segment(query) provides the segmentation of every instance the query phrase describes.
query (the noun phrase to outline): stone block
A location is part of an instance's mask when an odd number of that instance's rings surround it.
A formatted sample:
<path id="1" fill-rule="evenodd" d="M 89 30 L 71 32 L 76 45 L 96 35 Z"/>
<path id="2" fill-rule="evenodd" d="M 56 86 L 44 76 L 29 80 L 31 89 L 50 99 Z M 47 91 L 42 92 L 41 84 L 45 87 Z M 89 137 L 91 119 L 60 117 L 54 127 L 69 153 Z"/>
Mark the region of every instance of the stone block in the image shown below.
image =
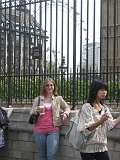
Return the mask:
<path id="1" fill-rule="evenodd" d="M 18 131 L 18 140 L 24 141 L 28 141 L 33 142 L 34 140 L 34 138 L 33 133 L 29 132 L 24 132 L 26 131 L 22 132 L 24 131 L 20 132 L 22 131 Z"/>
<path id="2" fill-rule="evenodd" d="M 113 151 L 108 150 L 108 154 L 110 158 L 110 160 L 111 160 L 115 159 L 113 157 Z"/>
<path id="3" fill-rule="evenodd" d="M 25 143 L 26 147 L 26 151 L 36 152 L 37 150 L 37 148 L 35 142 L 27 142 Z"/>
<path id="4" fill-rule="evenodd" d="M 8 135 L 9 141 L 10 139 L 12 140 L 15 139 L 13 140 L 18 140 L 18 134 L 15 130 L 13 131 L 9 130 Z"/>
<path id="5" fill-rule="evenodd" d="M 29 160 L 33 160 L 33 155 L 34 157 L 33 152 L 22 151 L 21 154 L 22 155 L 21 158 L 24 159 Z"/>
<path id="6" fill-rule="evenodd" d="M 118 152 L 114 152 L 116 151 L 112 152 L 113 156 L 112 154 L 112 159 L 110 156 L 111 160 L 120 160 L 120 151 Z"/>
<path id="7" fill-rule="evenodd" d="M 59 145 L 57 153 L 57 157 L 58 155 L 59 157 L 60 153 L 61 146 Z"/>
<path id="8" fill-rule="evenodd" d="M 65 160 L 70 160 L 68 158 L 70 157 L 65 157 L 61 156 L 63 157 L 59 156 L 58 155 L 57 160 L 62 160 L 60 159 Z"/>
<path id="9" fill-rule="evenodd" d="M 1 148 L 0 149 L 0 160 L 1 160 L 2 157 L 6 157 L 9 156 L 9 150 L 7 148 L 3 147 Z"/>
<path id="10" fill-rule="evenodd" d="M 32 160 L 37 160 L 38 158 L 38 152 L 34 152 L 34 159 Z"/>
<path id="11" fill-rule="evenodd" d="M 119 133 L 120 129 L 118 128 L 114 128 L 113 130 L 109 131 L 107 131 L 107 136 L 111 139 L 120 139 L 120 134 Z"/>
<path id="12" fill-rule="evenodd" d="M 69 157 L 75 157 L 75 152 L 72 147 L 65 146 L 61 146 L 61 150 L 60 155 L 63 156 L 67 157 L 69 154 Z"/>
<path id="13" fill-rule="evenodd" d="M 64 135 L 64 137 L 67 132 L 69 128 L 69 126 L 63 126 L 63 124 L 60 128 L 60 135 Z"/>
<path id="14" fill-rule="evenodd" d="M 17 150 L 22 151 L 26 150 L 26 143 L 23 141 L 13 141 L 13 150 Z"/>
<path id="15" fill-rule="evenodd" d="M 75 157 L 81 159 L 80 152 L 80 151 L 75 150 Z"/>
<path id="16" fill-rule="evenodd" d="M 8 158 L 6 157 L 1 156 L 3 157 L 1 157 L 0 155 L 0 160 L 6 160 Z"/>
<path id="17" fill-rule="evenodd" d="M 66 141 L 65 136 L 60 136 L 60 140 L 59 144 L 64 146 L 65 145 L 67 144 L 67 139 Z"/>
<path id="18" fill-rule="evenodd" d="M 17 160 L 17 158 L 21 159 L 21 151 L 15 150 L 9 150 L 9 157 L 12 158 L 16 158 Z"/>
<path id="19" fill-rule="evenodd" d="M 120 152 L 120 141 L 117 141 L 113 143 L 113 150 L 117 151 L 115 152 Z"/>
<path id="20" fill-rule="evenodd" d="M 113 141 L 110 139 L 109 139 L 107 144 L 108 150 L 113 150 L 113 147 L 114 141 Z"/>
<path id="21" fill-rule="evenodd" d="M 16 160 L 16 158 L 4 157 L 0 157 L 0 160 Z M 20 159 L 19 158 L 19 160 L 20 160 Z"/>
<path id="22" fill-rule="evenodd" d="M 69 155 L 66 157 L 62 156 L 58 156 L 57 159 L 58 160 L 73 160 L 73 158 L 71 157 L 69 157 Z M 74 158 L 74 160 L 82 160 L 79 158 Z"/>
<path id="23" fill-rule="evenodd" d="M 7 145 L 6 143 L 5 148 L 7 146 L 8 149 L 13 149 L 13 143 L 14 139 L 12 140 L 7 140 Z"/>

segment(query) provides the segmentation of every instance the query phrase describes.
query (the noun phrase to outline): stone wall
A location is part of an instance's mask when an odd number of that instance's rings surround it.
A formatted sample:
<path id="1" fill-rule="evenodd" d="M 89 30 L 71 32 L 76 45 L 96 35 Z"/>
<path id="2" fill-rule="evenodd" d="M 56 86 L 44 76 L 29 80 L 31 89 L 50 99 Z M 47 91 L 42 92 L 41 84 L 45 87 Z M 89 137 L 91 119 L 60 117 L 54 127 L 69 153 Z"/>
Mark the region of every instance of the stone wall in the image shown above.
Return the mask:
<path id="1" fill-rule="evenodd" d="M 33 129 L 33 125 L 30 125 L 28 122 L 29 116 L 29 112 L 30 108 L 4 108 L 8 111 L 8 115 L 10 119 L 9 129 L 7 137 L 5 139 L 6 144 L 5 147 L 0 148 L 0 160 L 37 160 L 38 153 L 37 152 L 36 145 L 34 141 L 33 132 L 32 134 Z M 74 150 L 69 144 L 65 138 L 65 133 L 67 132 L 69 125 L 69 118 L 67 121 L 62 124 L 60 131 L 61 135 L 60 136 L 60 142 L 58 151 L 57 160 L 81 160 L 79 151 Z M 109 153 L 111 160 L 120 160 L 120 125 L 115 129 L 113 130 L 108 132 L 108 143 Z M 74 116 L 77 112 L 77 110 L 75 111 L 71 111 L 70 118 Z M 119 115 L 119 113 L 113 113 L 114 118 L 115 117 Z"/>

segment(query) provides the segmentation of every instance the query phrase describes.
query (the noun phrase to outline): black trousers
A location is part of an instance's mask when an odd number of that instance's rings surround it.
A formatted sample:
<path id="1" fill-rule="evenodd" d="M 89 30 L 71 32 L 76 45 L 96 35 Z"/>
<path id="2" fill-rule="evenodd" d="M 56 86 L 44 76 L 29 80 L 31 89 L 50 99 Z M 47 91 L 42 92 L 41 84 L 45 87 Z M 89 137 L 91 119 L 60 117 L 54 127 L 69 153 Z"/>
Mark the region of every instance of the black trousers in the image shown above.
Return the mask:
<path id="1" fill-rule="evenodd" d="M 106 150 L 105 152 L 101 152 L 91 153 L 80 153 L 82 158 L 82 160 L 110 160 L 108 154 L 108 153 Z"/>

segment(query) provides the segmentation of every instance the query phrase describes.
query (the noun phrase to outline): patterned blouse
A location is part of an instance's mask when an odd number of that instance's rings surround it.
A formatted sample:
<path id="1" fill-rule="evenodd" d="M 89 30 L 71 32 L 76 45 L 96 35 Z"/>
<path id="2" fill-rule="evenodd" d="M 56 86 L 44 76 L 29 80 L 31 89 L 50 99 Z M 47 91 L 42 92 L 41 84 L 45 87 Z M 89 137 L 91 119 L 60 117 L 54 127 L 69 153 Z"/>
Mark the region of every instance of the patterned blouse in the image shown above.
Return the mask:
<path id="1" fill-rule="evenodd" d="M 86 136 L 89 135 L 88 142 L 87 140 L 86 148 L 81 151 L 84 153 L 88 153 L 103 152 L 108 150 L 107 147 L 107 137 L 106 132 L 107 130 L 111 130 L 114 126 L 115 125 L 115 121 L 112 116 L 110 112 L 109 115 L 109 117 L 102 125 L 98 126 L 95 130 L 91 131 L 88 130 L 88 129 L 93 123 L 97 121 L 101 118 L 102 114 L 104 114 L 106 109 L 108 110 L 108 108 L 105 104 L 103 107 L 100 113 L 93 107 L 92 107 L 90 103 L 87 103 L 83 105 L 81 110 L 79 122 L 78 127 L 78 131 L 83 131 Z"/>

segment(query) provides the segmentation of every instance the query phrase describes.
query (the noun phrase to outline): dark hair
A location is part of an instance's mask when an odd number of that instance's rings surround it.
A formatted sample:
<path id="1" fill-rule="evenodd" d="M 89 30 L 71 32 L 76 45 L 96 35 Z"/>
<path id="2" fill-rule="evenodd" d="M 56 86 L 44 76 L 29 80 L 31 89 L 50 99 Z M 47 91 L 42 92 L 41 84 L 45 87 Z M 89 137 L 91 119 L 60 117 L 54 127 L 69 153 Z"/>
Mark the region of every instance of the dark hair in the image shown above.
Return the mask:
<path id="1" fill-rule="evenodd" d="M 93 103 L 96 99 L 97 94 L 100 89 L 103 89 L 108 90 L 108 86 L 107 83 L 100 80 L 95 80 L 91 83 L 90 88 L 89 97 L 87 101 L 89 103 Z M 100 103 L 103 104 L 104 103 L 103 100 L 100 100 Z"/>

